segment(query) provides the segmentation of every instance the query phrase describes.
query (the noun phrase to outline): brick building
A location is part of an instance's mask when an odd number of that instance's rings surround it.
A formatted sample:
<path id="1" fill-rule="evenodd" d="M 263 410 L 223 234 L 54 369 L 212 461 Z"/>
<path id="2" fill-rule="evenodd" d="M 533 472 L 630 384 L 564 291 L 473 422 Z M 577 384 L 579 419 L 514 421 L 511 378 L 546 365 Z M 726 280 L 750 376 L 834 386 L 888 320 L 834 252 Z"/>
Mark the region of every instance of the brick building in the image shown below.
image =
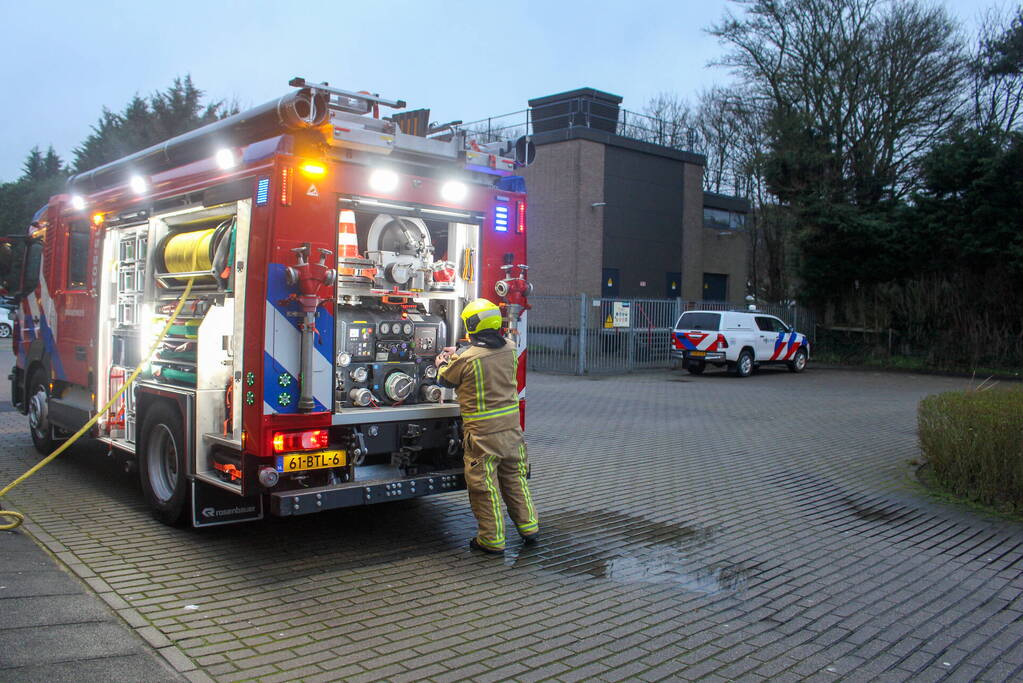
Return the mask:
<path id="1" fill-rule="evenodd" d="M 530 196 L 528 209 L 530 278 L 540 294 L 586 293 L 596 297 L 673 298 L 742 302 L 747 290 L 747 239 L 742 225 L 749 206 L 743 200 L 702 192 L 704 156 L 638 138 L 658 139 L 651 119 L 620 110 L 621 97 L 588 88 L 530 100 L 530 118 L 536 151 L 535 162 L 522 170 Z"/>

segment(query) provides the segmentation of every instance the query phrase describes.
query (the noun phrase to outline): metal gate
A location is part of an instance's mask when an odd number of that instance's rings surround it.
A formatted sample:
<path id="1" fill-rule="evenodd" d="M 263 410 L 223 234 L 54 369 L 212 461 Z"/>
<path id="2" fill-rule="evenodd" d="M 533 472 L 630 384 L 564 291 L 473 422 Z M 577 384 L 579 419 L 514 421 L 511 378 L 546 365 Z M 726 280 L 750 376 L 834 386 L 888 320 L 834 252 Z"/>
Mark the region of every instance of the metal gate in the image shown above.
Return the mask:
<path id="1" fill-rule="evenodd" d="M 528 318 L 528 361 L 530 370 L 579 374 L 595 373 L 621 373 L 642 369 L 667 367 L 670 347 L 670 333 L 681 313 L 687 310 L 744 310 L 727 303 L 687 301 L 679 299 L 626 299 L 594 298 L 582 294 L 574 296 L 554 296 L 532 295 L 529 300 L 531 307 Z M 778 317 L 813 339 L 813 317 L 809 311 L 795 306 L 758 305 L 757 310 Z"/>

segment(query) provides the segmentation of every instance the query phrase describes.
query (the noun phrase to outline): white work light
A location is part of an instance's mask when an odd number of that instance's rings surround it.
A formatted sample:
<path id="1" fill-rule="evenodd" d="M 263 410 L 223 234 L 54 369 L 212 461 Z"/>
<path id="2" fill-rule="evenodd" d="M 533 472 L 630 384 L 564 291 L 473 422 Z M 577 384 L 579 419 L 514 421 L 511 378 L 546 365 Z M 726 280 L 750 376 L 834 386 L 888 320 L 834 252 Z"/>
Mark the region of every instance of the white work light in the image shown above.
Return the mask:
<path id="1" fill-rule="evenodd" d="M 136 175 L 131 177 L 129 184 L 131 189 L 135 194 L 140 195 L 144 194 L 147 189 L 147 184 L 145 179 L 142 176 Z"/>
<path id="2" fill-rule="evenodd" d="M 85 200 L 82 196 L 78 195 L 72 195 L 70 202 L 73 208 L 78 211 L 83 210 L 86 206 Z"/>
<path id="3" fill-rule="evenodd" d="M 464 183 L 457 181 L 448 181 L 441 187 L 441 196 L 445 201 L 454 203 L 463 201 L 467 194 L 467 188 Z"/>
<path id="4" fill-rule="evenodd" d="M 382 193 L 389 193 L 394 191 L 397 187 L 399 182 L 399 175 L 393 171 L 386 169 L 377 169 L 372 172 L 369 181 L 370 187 L 375 191 Z"/>
<path id="5" fill-rule="evenodd" d="M 215 157 L 216 162 L 219 168 L 226 171 L 234 168 L 237 164 L 237 160 L 233 151 L 227 148 L 222 148 L 217 151 Z"/>

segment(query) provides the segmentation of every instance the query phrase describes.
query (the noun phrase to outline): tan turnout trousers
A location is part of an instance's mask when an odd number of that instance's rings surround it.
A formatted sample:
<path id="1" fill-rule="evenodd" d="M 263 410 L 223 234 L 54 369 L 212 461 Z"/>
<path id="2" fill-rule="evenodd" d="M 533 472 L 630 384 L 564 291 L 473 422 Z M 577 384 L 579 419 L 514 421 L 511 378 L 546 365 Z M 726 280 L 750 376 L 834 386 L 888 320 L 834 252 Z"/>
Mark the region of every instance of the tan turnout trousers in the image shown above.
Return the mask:
<path id="1" fill-rule="evenodd" d="M 538 522 L 527 481 L 529 464 L 519 420 L 516 347 L 511 339 L 500 349 L 472 346 L 452 356 L 449 362 L 441 366 L 439 374 L 441 382 L 456 388 L 463 422 L 465 475 L 471 506 L 478 523 L 477 543 L 495 550 L 504 549 L 507 537 L 501 502 L 502 498 L 520 536 L 528 536 L 538 533 Z"/>
<path id="2" fill-rule="evenodd" d="M 500 502 L 502 498 L 519 534 L 524 537 L 539 533 L 538 521 L 527 482 L 528 460 L 521 429 L 517 428 L 486 434 L 465 433 L 465 474 L 471 507 L 478 523 L 477 543 L 491 549 L 504 549 L 506 540 L 505 521 Z"/>

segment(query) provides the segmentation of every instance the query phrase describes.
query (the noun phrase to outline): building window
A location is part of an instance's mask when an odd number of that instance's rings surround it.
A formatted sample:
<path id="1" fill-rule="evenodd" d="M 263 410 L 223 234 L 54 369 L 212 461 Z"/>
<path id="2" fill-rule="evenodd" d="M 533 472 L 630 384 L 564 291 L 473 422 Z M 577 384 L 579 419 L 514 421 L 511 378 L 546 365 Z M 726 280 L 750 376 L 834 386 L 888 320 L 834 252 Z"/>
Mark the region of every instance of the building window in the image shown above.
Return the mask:
<path id="1" fill-rule="evenodd" d="M 704 226 L 708 228 L 723 230 L 737 230 L 743 228 L 745 220 L 745 214 L 737 212 L 707 207 L 704 207 Z"/>

